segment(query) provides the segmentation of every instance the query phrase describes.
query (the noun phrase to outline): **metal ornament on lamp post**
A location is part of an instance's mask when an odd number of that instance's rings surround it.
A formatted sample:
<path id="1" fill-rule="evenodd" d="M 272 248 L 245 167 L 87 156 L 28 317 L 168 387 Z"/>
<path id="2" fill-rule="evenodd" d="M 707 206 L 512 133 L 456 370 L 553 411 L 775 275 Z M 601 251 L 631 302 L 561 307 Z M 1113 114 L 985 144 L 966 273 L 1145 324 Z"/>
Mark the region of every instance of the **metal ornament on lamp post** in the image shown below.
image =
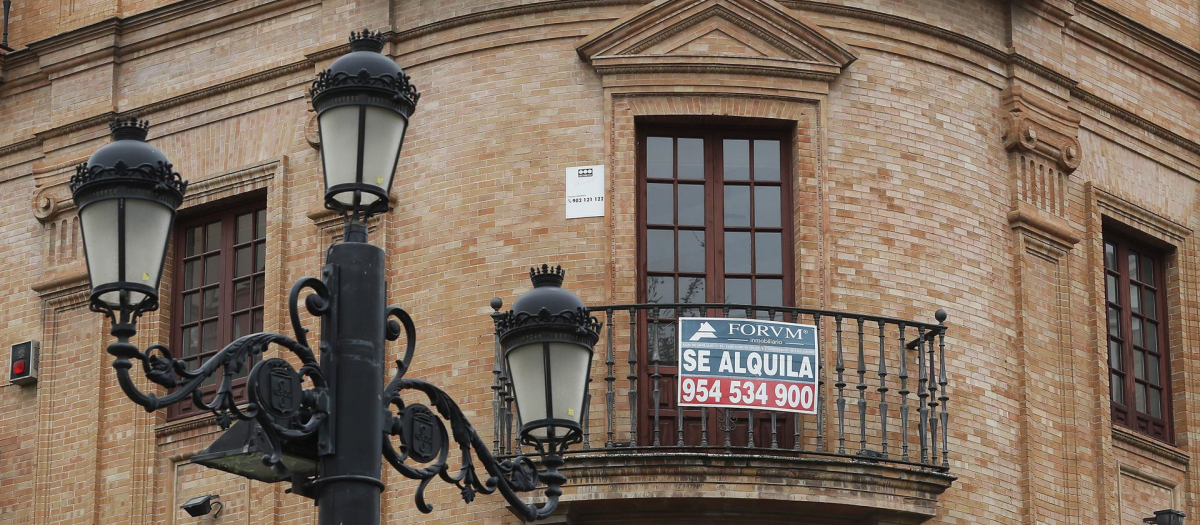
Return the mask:
<path id="1" fill-rule="evenodd" d="M 1172 509 L 1159 510 L 1154 512 L 1154 516 L 1142 519 L 1144 523 L 1154 525 L 1184 525 L 1185 513 L 1181 511 Z"/>
<path id="2" fill-rule="evenodd" d="M 538 520 L 553 512 L 566 479 L 559 471 L 562 450 L 579 439 L 579 414 L 599 324 L 573 294 L 562 289 L 562 269 L 533 273 L 535 289 L 515 303 L 512 313 L 492 316 L 502 341 L 509 345 L 508 365 L 521 376 L 512 383 L 521 398 L 523 441 L 536 446 L 536 456 L 496 459 L 453 400 L 435 384 L 407 377 L 416 346 L 415 323 L 399 306 L 386 306 L 385 253 L 367 242 L 366 219 L 389 209 L 388 192 L 408 122 L 419 96 L 402 70 L 382 54 L 383 35 L 365 30 L 351 35 L 351 53 L 339 59 L 313 83 L 312 94 L 321 125 L 326 207 L 341 212 L 347 226 L 343 241 L 329 246 L 320 278 L 306 277 L 294 283 L 287 300 L 294 339 L 274 332 L 241 336 L 194 369 L 159 343 L 142 350 L 131 343 L 140 314 L 158 308 L 158 287 L 168 239 L 187 185 L 161 152 L 145 142 L 149 123 L 130 118 L 113 121 L 113 141 L 80 166 L 70 184 L 80 217 L 91 285 L 90 308 L 109 317 L 117 341 L 107 346 L 119 384 L 128 398 L 150 411 L 188 400 L 211 414 L 226 432 L 193 461 L 263 482 L 291 481 L 291 491 L 318 503 L 318 524 L 379 525 L 382 458 L 405 476 L 422 481 L 414 494 L 419 511 L 431 512 L 423 493 L 435 476 L 458 487 L 464 500 L 499 491 L 523 520 Z M 271 344 L 290 351 L 294 357 L 261 359 L 246 376 L 246 403 L 236 402 L 232 383 L 250 360 L 265 353 Z M 385 343 L 406 339 L 393 379 L 383 386 Z M 300 306 L 321 320 L 320 360 L 310 345 L 300 316 Z M 136 360 L 149 381 L 170 391 L 162 396 L 139 390 L 129 374 Z M 534 491 L 544 483 L 547 501 L 540 506 L 523 502 L 517 493 Z M 447 465 L 452 438 L 462 458 L 456 474 Z M 412 389 L 425 395 L 429 404 L 407 403 L 401 394 Z M 214 393 L 203 393 L 204 382 L 219 371 L 224 371 Z M 488 475 L 476 474 L 475 455 Z"/>

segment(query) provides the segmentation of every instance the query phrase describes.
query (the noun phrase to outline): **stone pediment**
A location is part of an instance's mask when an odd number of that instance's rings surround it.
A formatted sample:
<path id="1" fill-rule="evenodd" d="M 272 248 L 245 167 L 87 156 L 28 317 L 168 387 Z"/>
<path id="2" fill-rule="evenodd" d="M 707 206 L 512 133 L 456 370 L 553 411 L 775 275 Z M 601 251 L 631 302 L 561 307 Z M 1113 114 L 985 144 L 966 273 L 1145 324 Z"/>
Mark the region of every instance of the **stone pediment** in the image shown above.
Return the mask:
<path id="1" fill-rule="evenodd" d="M 798 18 L 790 11 L 772 0 L 666 0 L 653 3 L 586 38 L 576 46 L 579 55 L 601 73 L 672 72 L 737 73 L 831 80 L 856 59 L 846 46 L 821 29 Z"/>

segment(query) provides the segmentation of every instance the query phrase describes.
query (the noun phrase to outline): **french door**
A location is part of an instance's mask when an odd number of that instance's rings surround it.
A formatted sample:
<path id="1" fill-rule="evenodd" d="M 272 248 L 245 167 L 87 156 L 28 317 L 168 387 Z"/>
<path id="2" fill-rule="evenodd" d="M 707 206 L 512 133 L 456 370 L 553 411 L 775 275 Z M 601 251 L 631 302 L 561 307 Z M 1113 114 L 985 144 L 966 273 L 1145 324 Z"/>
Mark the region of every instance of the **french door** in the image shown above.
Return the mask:
<path id="1" fill-rule="evenodd" d="M 688 408 L 679 413 L 676 404 L 677 364 L 676 321 L 678 317 L 752 317 L 791 320 L 769 308 L 793 305 L 793 260 L 790 144 L 787 130 L 708 129 L 665 127 L 638 130 L 638 203 L 639 303 L 679 305 L 642 311 L 639 320 L 639 441 L 641 445 L 726 446 L 746 446 L 791 448 L 794 443 L 794 416 L 760 411 Z M 755 309 L 712 306 L 717 305 L 755 305 Z M 710 307 L 686 307 L 706 303 Z"/>

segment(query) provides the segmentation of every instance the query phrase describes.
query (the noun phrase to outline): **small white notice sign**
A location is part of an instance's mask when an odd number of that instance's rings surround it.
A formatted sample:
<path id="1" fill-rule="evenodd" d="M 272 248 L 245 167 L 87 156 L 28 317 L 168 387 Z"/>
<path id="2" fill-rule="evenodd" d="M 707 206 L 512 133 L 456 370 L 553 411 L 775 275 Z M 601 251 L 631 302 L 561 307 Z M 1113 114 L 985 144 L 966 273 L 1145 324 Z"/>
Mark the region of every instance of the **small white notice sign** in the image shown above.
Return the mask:
<path id="1" fill-rule="evenodd" d="M 603 165 L 589 166 L 571 167 L 566 169 L 566 219 L 592 217 L 603 217 L 605 213 L 605 174 Z"/>

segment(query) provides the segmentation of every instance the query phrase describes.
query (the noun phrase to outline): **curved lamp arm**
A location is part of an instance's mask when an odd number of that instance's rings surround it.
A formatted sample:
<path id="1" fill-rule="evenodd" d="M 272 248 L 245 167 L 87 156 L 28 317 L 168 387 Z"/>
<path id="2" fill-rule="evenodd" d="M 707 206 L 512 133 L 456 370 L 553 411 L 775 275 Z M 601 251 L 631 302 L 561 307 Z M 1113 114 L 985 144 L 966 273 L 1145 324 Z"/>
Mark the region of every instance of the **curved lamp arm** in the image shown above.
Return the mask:
<path id="1" fill-rule="evenodd" d="M 398 371 L 383 392 L 387 403 L 396 407 L 397 414 L 384 423 L 385 434 L 400 437 L 402 444 L 399 451 L 394 448 L 390 439 L 383 439 L 384 457 L 401 475 L 421 482 L 415 492 L 416 507 L 424 513 L 432 512 L 433 507 L 425 502 L 424 492 L 430 481 L 437 477 L 459 488 L 465 502 L 471 503 L 477 493 L 490 494 L 497 491 L 528 521 L 543 519 L 555 511 L 562 492 L 561 487 L 568 479 L 557 470 L 564 462 L 552 445 L 549 453 L 538 449 L 545 472 L 538 472 L 534 461 L 524 455 L 500 462 L 496 459 L 453 399 L 437 386 L 424 380 L 404 378 L 415 342 L 415 329 L 409 315 L 398 307 L 389 307 L 387 315 L 396 317 L 403 323 L 408 345 L 405 356 L 397 361 Z M 457 474 L 450 474 L 447 463 L 450 443 L 443 419 L 450 422 L 453 439 L 460 449 L 461 461 Z M 403 390 L 415 390 L 424 393 L 441 418 L 436 417 L 429 407 L 422 404 L 405 404 L 400 395 Z M 546 485 L 547 502 L 540 506 L 523 502 L 517 492 L 535 491 L 540 483 Z M 472 449 L 489 476 L 484 482 L 476 473 Z M 400 334 L 399 325 L 389 324 L 388 340 L 397 340 Z M 409 458 L 428 467 L 418 468 L 405 463 Z"/>
<path id="2" fill-rule="evenodd" d="M 490 494 L 497 490 L 528 521 L 543 519 L 555 511 L 566 479 L 557 469 L 562 465 L 561 456 L 551 453 L 544 455 L 541 464 L 548 470 L 538 473 L 533 461 L 524 455 L 504 462 L 496 459 L 457 405 L 445 392 L 431 383 L 417 379 L 397 378 L 388 385 L 385 395 L 399 410 L 399 415 L 393 418 L 387 430 L 392 435 L 401 437 L 402 444 L 400 452 L 396 451 L 390 440 L 384 440 L 384 456 L 393 467 L 404 476 L 421 481 L 415 496 L 418 509 L 427 514 L 434 509 L 424 501 L 424 490 L 435 476 L 459 487 L 465 502 L 472 502 L 476 493 Z M 446 437 L 446 429 L 441 419 L 429 417 L 429 408 L 421 404 L 405 405 L 398 392 L 409 389 L 424 392 L 441 417 L 451 422 L 451 431 L 462 456 L 458 474 L 448 474 L 449 441 Z M 539 482 L 546 485 L 547 502 L 541 506 L 525 503 L 517 493 L 536 490 Z M 486 481 L 481 481 L 475 470 L 472 449 L 489 475 Z M 415 468 L 404 462 L 410 458 L 422 463 L 434 462 L 426 468 Z M 420 448 L 432 446 L 434 453 Z"/>
<path id="3" fill-rule="evenodd" d="M 276 333 L 255 333 L 238 338 L 195 369 L 189 369 L 187 362 L 175 358 L 165 345 L 155 344 L 142 351 L 128 341 L 135 333 L 128 316 L 105 312 L 113 323 L 112 334 L 119 339 L 107 347 L 107 352 L 116 357 L 112 364 L 120 386 L 127 397 L 150 412 L 190 399 L 197 408 L 214 413 L 219 425 L 226 430 L 235 419 L 244 420 L 255 419 L 260 423 L 272 449 L 264 458 L 264 463 L 281 469 L 282 450 L 279 437 L 304 437 L 314 434 L 329 414 L 324 394 L 327 385 L 314 354 L 306 340 L 307 330 L 301 326 L 298 312 L 299 296 L 305 287 L 315 292 L 306 298 L 305 308 L 314 315 L 322 315 L 329 310 L 329 293 L 324 283 L 314 278 L 304 278 L 295 283 L 289 296 L 290 319 L 298 341 Z M 232 390 L 232 378 L 243 370 L 250 358 L 262 354 L 271 343 L 290 350 L 302 362 L 298 374 L 309 379 L 314 388 L 305 391 L 302 403 L 307 412 L 306 420 L 294 422 L 290 418 L 282 419 L 268 410 L 263 410 L 253 388 L 248 388 L 250 402 L 243 408 L 237 407 Z M 146 378 L 157 385 L 176 390 L 163 397 L 141 391 L 134 383 L 130 373 L 134 360 L 140 361 Z M 201 390 L 205 381 L 222 368 L 224 373 L 213 399 L 205 402 Z"/>

